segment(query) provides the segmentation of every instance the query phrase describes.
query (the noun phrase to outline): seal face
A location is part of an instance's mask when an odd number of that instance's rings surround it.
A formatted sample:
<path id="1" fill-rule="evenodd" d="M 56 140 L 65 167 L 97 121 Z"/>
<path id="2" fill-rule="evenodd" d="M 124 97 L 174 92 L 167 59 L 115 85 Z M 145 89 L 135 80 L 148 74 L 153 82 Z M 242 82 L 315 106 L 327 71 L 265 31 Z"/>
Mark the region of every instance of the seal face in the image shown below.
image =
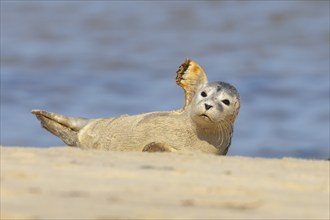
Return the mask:
<path id="1" fill-rule="evenodd" d="M 221 124 L 225 120 L 229 120 L 234 118 L 238 113 L 240 106 L 240 101 L 239 95 L 237 91 L 234 87 L 227 83 L 223 82 L 213 82 L 206 85 L 198 90 L 196 94 L 192 100 L 192 104 L 190 109 L 191 113 L 191 119 L 202 126 L 209 126 Z"/>
<path id="2" fill-rule="evenodd" d="M 40 120 L 43 127 L 55 135 L 61 138 L 67 145 L 79 147 L 85 149 L 96 149 L 126 151 L 166 152 L 183 151 L 198 151 L 217 154 L 226 155 L 230 145 L 233 132 L 233 125 L 240 108 L 240 99 L 238 91 L 230 84 L 223 82 L 216 82 L 208 83 L 206 75 L 203 69 L 195 62 L 187 58 L 177 72 L 176 83 L 183 88 L 185 96 L 183 108 L 177 111 L 167 112 L 154 112 L 131 116 L 125 115 L 113 118 L 89 119 L 74 117 L 69 117 L 62 115 L 39 110 L 32 110 L 32 113 Z"/>

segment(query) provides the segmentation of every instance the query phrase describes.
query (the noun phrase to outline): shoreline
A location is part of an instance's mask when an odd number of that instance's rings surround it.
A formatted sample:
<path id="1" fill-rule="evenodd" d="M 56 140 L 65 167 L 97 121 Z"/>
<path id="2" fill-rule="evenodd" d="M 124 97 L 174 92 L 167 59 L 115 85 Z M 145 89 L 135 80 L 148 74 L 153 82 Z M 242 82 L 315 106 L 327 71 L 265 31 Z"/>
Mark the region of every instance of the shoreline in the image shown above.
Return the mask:
<path id="1" fill-rule="evenodd" d="M 1 219 L 61 219 L 65 218 L 78 219 L 174 219 L 178 218 L 199 219 L 291 219 L 329 219 L 330 196 L 329 189 L 330 162 L 326 160 L 311 160 L 292 158 L 255 158 L 235 156 L 221 156 L 198 153 L 163 153 L 119 152 L 88 150 L 81 150 L 77 148 L 65 147 L 36 148 L 30 147 L 9 147 L 1 146 Z"/>

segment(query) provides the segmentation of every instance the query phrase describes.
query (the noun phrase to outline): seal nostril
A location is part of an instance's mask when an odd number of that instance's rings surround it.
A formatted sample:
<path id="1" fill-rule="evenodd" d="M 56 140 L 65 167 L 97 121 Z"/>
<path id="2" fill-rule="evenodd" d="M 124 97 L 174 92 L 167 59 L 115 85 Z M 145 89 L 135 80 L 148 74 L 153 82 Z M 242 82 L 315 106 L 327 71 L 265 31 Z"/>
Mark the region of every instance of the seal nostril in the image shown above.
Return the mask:
<path id="1" fill-rule="evenodd" d="M 205 103 L 204 106 L 205 104 L 205 109 L 208 110 L 214 106 L 210 105 L 209 105 Z"/>

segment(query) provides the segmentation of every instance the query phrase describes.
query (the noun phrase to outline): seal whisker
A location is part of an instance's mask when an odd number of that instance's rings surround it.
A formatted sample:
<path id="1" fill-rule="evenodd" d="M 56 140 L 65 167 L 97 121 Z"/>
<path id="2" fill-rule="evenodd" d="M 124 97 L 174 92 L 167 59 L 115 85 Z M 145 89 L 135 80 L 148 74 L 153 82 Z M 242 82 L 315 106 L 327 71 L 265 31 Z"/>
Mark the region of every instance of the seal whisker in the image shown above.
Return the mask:
<path id="1" fill-rule="evenodd" d="M 220 127 L 219 131 L 221 134 L 221 144 L 220 142 L 219 146 L 222 146 L 224 140 L 224 136 L 223 127 L 220 123 L 219 126 Z"/>

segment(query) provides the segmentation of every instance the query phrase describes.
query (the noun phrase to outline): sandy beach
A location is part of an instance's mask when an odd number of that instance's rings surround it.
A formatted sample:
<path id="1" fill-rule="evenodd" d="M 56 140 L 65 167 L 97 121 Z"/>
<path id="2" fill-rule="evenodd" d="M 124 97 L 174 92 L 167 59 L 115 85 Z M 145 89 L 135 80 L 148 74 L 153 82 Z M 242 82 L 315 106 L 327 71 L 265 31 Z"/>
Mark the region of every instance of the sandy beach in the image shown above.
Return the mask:
<path id="1" fill-rule="evenodd" d="M 238 157 L 228 157 L 203 154 L 151 153 L 127 153 L 123 152 L 85 151 L 76 148 L 64 147 L 39 148 L 17 147 L 1 147 L 1 219 L 187 219 L 329 219 L 329 161 L 304 160 L 288 158 L 278 159 L 273 159 Z"/>

